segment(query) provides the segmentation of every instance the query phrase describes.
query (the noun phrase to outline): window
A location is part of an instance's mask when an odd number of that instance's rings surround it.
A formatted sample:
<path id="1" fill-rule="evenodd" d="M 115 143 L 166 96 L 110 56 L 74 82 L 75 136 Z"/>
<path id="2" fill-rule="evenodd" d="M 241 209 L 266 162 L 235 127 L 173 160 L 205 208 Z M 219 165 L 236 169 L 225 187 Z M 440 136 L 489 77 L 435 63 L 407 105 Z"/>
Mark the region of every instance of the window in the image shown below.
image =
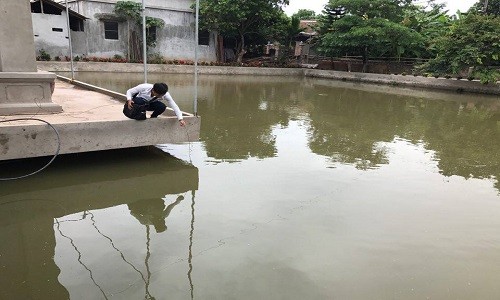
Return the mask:
<path id="1" fill-rule="evenodd" d="M 210 35 L 209 31 L 205 30 L 201 31 L 199 31 L 198 40 L 198 45 L 207 45 L 208 47 L 210 40 Z"/>
<path id="2" fill-rule="evenodd" d="M 84 31 L 84 21 L 80 19 L 73 17 L 73 19 L 70 15 L 70 29 L 73 31 Z"/>
<path id="3" fill-rule="evenodd" d="M 104 22 L 105 38 L 105 39 L 116 40 L 118 40 L 118 22 L 106 21 Z"/>
<path id="4" fill-rule="evenodd" d="M 63 29 L 61 28 L 52 28 L 52 31 L 57 32 L 63 32 Z"/>
<path id="5" fill-rule="evenodd" d="M 157 28 L 156 26 L 152 26 L 148 28 L 147 29 L 146 34 L 147 40 L 149 43 L 153 43 L 157 41 Z"/>

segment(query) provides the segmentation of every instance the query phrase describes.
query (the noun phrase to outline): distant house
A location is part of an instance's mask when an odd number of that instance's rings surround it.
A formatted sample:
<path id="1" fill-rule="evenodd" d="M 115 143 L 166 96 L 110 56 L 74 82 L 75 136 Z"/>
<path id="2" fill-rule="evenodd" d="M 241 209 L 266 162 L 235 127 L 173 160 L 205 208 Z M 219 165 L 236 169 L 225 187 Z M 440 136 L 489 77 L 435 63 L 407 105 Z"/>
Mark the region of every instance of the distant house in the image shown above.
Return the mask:
<path id="1" fill-rule="evenodd" d="M 113 11 L 118 0 L 68 0 L 68 5 L 71 10 L 70 16 L 81 16 L 83 27 L 81 32 L 71 29 L 71 33 L 74 55 L 82 56 L 111 57 L 117 55 L 127 58 L 131 58 L 131 54 L 142 51 L 142 31 L 132 31 L 133 23 L 117 16 Z M 149 28 L 147 38 L 155 40 L 155 45 L 147 50 L 149 54 L 156 54 L 170 60 L 177 59 L 193 60 L 195 55 L 195 19 L 192 7 L 193 0 L 178 0 L 174 1 L 158 0 L 146 0 L 146 16 L 164 20 L 165 26 L 161 28 Z M 215 33 L 200 31 L 197 46 L 200 60 L 209 61 L 216 61 Z M 50 54 L 58 52 L 53 48 L 46 47 Z M 51 19 L 52 24 L 60 24 L 60 20 Z M 39 46 L 45 46 L 51 38 L 49 37 Z M 41 21 L 34 18 L 35 29 Z M 53 44 L 62 45 L 61 41 L 49 41 Z M 63 7 L 64 1 L 58 0 L 58 5 Z M 51 0 L 36 0 L 38 1 L 49 2 Z M 142 0 L 133 0 L 139 4 Z"/>
<path id="2" fill-rule="evenodd" d="M 307 59 L 311 55 L 315 55 L 310 43 L 314 37 L 318 35 L 314 27 L 318 24 L 316 20 L 301 20 L 299 25 L 302 30 L 295 38 L 296 43 L 295 50 L 295 56 L 303 59 Z"/>
<path id="3" fill-rule="evenodd" d="M 50 0 L 30 0 L 33 26 L 35 48 L 38 54 L 42 49 L 53 57 L 60 56 L 69 56 L 69 40 L 68 42 L 69 31 L 67 27 L 66 7 L 60 4 Z M 72 37 L 83 37 L 85 40 L 85 33 L 84 33 L 86 17 L 69 9 L 70 28 Z"/>

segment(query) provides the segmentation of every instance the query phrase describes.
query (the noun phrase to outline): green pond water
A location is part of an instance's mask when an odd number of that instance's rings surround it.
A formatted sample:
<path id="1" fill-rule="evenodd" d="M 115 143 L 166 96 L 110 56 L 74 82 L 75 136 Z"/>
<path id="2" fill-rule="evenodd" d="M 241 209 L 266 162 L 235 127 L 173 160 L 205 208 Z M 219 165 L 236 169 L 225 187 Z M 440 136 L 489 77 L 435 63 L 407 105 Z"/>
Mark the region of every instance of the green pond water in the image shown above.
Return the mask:
<path id="1" fill-rule="evenodd" d="M 195 143 L 59 156 L 51 166 L 41 173 L 27 179 L 0 183 L 0 299 L 438 299 L 500 299 L 500 101 L 497 97 L 435 92 L 356 84 L 317 79 L 241 76 L 200 76 L 198 113 L 202 116 L 200 141 Z M 183 111 L 193 112 L 193 76 L 149 74 L 149 82 L 166 81 L 172 95 Z M 77 79 L 120 92 L 142 81 L 142 74 L 81 73 Z M 0 163 L 0 176 L 8 177 L 32 171 L 43 165 L 49 158 Z"/>

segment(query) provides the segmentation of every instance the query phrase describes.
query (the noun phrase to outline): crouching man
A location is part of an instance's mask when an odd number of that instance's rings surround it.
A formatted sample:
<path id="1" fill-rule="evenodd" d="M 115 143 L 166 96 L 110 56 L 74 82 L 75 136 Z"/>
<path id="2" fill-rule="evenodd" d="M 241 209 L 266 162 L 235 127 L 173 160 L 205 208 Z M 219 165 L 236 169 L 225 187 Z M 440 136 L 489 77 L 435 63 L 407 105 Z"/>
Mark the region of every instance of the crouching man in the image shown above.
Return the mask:
<path id="1" fill-rule="evenodd" d="M 168 86 L 164 83 L 156 83 L 154 84 L 144 83 L 130 89 L 126 91 L 127 105 L 130 110 L 137 109 L 144 110 L 144 119 L 145 117 L 145 111 L 153 111 L 151 118 L 155 118 L 162 114 L 166 109 L 166 105 L 158 100 L 166 100 L 169 107 L 173 109 L 179 121 L 180 126 L 184 126 L 185 122 L 183 119 L 182 113 L 168 91 Z"/>

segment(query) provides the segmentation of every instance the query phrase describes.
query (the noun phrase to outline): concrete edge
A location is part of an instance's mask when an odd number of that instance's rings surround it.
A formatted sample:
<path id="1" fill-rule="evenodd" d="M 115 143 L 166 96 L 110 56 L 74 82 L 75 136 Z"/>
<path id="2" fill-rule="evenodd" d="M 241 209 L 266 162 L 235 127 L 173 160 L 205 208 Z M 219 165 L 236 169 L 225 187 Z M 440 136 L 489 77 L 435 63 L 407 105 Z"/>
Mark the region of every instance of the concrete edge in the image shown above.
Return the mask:
<path id="1" fill-rule="evenodd" d="M 304 75 L 307 77 L 329 79 L 359 83 L 380 84 L 397 87 L 422 88 L 437 90 L 448 91 L 459 93 L 473 93 L 489 95 L 500 95 L 500 84 L 482 84 L 480 81 L 474 80 L 475 81 L 440 78 L 431 78 L 409 75 L 393 75 L 366 73 L 357 73 L 336 71 L 314 70 L 304 70 Z"/>
<path id="2" fill-rule="evenodd" d="M 56 77 L 56 75 L 50 72 L 42 70 L 41 70 L 37 72 L 0 72 L 0 79 L 5 81 L 6 80 L 18 80 L 22 79 L 24 81 L 30 81 L 28 82 L 35 81 L 39 82 L 42 81 L 46 81 L 50 82 L 54 80 Z"/>
<path id="3" fill-rule="evenodd" d="M 407 75 L 408 76 L 367 73 L 360 73 L 300 68 L 270 68 L 248 67 L 214 66 L 198 66 L 199 75 L 243 75 L 266 76 L 295 76 L 315 78 L 323 78 L 327 79 L 365 83 L 380 84 L 398 87 L 421 88 L 461 93 L 473 93 L 491 95 L 500 95 L 500 83 L 485 85 L 476 80 L 472 81 L 440 78 L 431 78 L 419 76 Z M 143 72 L 144 65 L 131 63 L 91 62 L 76 62 L 74 65 L 74 70 L 80 72 L 139 73 Z M 182 65 L 148 64 L 148 72 L 153 73 L 176 74 L 194 74 L 194 65 Z M 71 66 L 69 62 L 41 62 L 37 62 L 39 69 L 47 71 L 62 72 L 69 72 Z"/>
<path id="4" fill-rule="evenodd" d="M 103 88 L 96 86 L 83 82 L 71 79 L 60 75 L 56 75 L 58 79 L 86 89 L 94 91 L 112 97 L 121 101 L 124 102 L 126 101 L 126 95 L 124 94 L 113 91 Z M 191 117 L 194 116 L 193 114 L 182 112 L 183 116 Z M 166 107 L 169 111 L 173 112 L 173 109 Z"/>
<path id="5" fill-rule="evenodd" d="M 65 154 L 147 146 L 169 143 L 174 144 L 179 144 L 199 141 L 200 135 L 201 118 L 197 117 L 188 117 L 185 125 L 182 129 L 175 118 L 161 118 L 144 121 L 139 121 L 127 119 L 122 120 L 64 123 L 52 123 L 53 128 L 43 124 L 19 124 L 3 127 L 0 136 L 0 161 L 54 155 L 59 144 L 59 154 Z"/>

